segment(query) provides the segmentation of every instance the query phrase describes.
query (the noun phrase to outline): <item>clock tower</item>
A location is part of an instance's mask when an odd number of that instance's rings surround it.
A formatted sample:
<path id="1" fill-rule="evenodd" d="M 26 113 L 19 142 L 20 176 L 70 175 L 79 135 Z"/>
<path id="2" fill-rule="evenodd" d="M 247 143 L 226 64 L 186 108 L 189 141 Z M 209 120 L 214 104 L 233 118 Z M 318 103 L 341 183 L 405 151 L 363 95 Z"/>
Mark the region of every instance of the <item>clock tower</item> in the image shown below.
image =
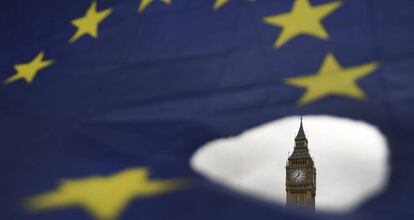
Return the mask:
<path id="1" fill-rule="evenodd" d="M 295 139 L 295 144 L 293 152 L 289 157 L 286 166 L 286 207 L 293 207 L 304 208 L 315 212 L 316 181 L 316 170 L 314 166 L 314 162 L 309 153 L 308 146 L 308 142 L 304 131 L 302 121 L 302 117 L 301 120 L 300 127 L 297 135 Z"/>

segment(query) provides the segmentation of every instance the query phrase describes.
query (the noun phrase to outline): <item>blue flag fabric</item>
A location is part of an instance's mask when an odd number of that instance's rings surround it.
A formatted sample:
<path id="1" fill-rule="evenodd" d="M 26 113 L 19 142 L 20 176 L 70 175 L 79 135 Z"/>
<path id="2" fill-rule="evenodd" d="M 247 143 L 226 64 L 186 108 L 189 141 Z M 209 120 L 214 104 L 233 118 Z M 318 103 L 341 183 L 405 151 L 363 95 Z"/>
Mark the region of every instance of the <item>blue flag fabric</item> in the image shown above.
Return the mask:
<path id="1" fill-rule="evenodd" d="M 379 0 L 333 0 L 203 1 L 163 0 L 35 1 L 14 0 L 2 3 L 0 17 L 0 135 L 0 156 L 1 178 L 0 219 L 201 219 L 385 219 L 414 217 L 414 169 L 411 163 L 414 152 L 412 141 L 414 126 L 414 59 L 414 2 L 410 0 L 393 1 Z M 391 175 L 387 190 L 350 213 L 338 216 L 325 214 L 309 215 L 258 201 L 213 184 L 199 176 L 189 167 L 189 159 L 196 149 L 209 140 L 237 134 L 247 129 L 281 117 L 299 114 L 327 114 L 363 120 L 378 126 L 387 137 L 391 153 Z M 344 74 L 351 78 L 329 78 L 336 87 L 329 86 L 323 73 Z"/>

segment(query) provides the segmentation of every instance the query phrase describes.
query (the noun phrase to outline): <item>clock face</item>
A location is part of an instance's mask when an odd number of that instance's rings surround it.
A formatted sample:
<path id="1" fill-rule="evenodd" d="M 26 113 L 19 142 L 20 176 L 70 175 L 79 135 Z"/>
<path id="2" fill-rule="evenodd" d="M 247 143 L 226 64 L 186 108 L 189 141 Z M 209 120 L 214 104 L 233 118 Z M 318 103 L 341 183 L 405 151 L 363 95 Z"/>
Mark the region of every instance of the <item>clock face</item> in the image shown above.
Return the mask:
<path id="1" fill-rule="evenodd" d="M 291 177 L 294 182 L 302 182 L 305 178 L 305 174 L 304 170 L 300 169 L 295 169 L 297 170 L 293 170 L 292 174 L 291 172 Z"/>

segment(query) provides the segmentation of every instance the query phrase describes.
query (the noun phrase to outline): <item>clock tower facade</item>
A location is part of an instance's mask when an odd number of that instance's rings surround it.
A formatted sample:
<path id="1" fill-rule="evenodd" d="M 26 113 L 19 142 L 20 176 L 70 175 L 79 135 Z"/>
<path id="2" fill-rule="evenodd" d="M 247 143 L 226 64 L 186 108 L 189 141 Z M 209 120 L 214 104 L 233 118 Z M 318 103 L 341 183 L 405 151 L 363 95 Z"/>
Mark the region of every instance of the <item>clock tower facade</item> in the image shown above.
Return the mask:
<path id="1" fill-rule="evenodd" d="M 295 144 L 293 153 L 289 157 L 286 166 L 286 207 L 294 207 L 307 209 L 311 211 L 315 211 L 316 182 L 316 169 L 312 158 L 309 153 L 308 146 L 308 142 L 303 129 L 302 118 L 301 120 L 300 127 L 297 135 L 295 139 Z"/>

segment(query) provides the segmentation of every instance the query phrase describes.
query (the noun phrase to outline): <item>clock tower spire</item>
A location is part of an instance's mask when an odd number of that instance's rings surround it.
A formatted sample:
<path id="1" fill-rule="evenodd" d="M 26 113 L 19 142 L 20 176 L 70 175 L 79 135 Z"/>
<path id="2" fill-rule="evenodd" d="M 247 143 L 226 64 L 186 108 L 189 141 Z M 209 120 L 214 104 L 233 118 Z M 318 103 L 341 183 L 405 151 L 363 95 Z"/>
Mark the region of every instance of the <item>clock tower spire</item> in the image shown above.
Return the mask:
<path id="1" fill-rule="evenodd" d="M 303 127 L 302 118 L 301 116 L 301 118 L 300 127 L 296 137 L 295 140 L 295 147 L 306 147 L 307 149 L 307 141 Z"/>
<path id="2" fill-rule="evenodd" d="M 295 144 L 293 153 L 289 157 L 286 166 L 286 203 L 287 207 L 294 207 L 305 208 L 314 211 L 315 209 L 316 183 L 316 168 L 314 167 L 314 163 L 309 153 L 308 146 L 308 141 L 305 134 L 303 127 L 302 116 L 301 119 L 299 130 L 295 139 Z"/>

